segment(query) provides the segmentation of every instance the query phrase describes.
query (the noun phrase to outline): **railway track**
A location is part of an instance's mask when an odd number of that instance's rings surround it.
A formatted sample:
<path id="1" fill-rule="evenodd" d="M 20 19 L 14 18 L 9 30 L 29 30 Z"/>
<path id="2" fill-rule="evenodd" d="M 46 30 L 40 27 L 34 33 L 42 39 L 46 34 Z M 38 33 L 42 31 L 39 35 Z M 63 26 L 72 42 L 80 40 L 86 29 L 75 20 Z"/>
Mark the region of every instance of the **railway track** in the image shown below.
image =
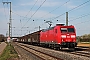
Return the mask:
<path id="1" fill-rule="evenodd" d="M 75 51 L 67 49 L 66 50 L 62 50 L 60 51 L 64 52 L 76 55 L 86 57 L 90 58 L 90 54 L 89 47 L 77 47 L 76 46 Z"/>
<path id="2" fill-rule="evenodd" d="M 59 51 L 60 51 L 72 54 L 80 56 L 82 56 L 90 58 L 90 48 L 88 47 L 84 47 L 78 46 L 80 47 L 76 47 L 74 52 L 73 48 L 72 50 L 67 49 L 65 50 L 66 49 L 58 50 Z"/>
<path id="3" fill-rule="evenodd" d="M 34 56 L 27 51 L 16 44 L 17 43 L 13 43 L 11 44 L 15 47 L 14 48 L 18 54 L 19 60 L 33 60 L 38 59 L 36 58 L 38 57 Z M 40 60 L 39 58 L 38 60 Z"/>
<path id="4" fill-rule="evenodd" d="M 90 58 L 90 52 L 86 51 L 78 51 L 74 52 L 69 52 L 72 54 L 73 54 L 86 57 Z"/>
<path id="5" fill-rule="evenodd" d="M 64 60 L 62 59 L 58 58 L 44 53 L 40 51 L 36 50 L 24 45 L 18 44 L 17 45 L 22 48 L 36 56 L 42 60 Z"/>
<path id="6" fill-rule="evenodd" d="M 71 52 L 71 54 L 73 54 L 86 57 L 90 58 L 90 52 L 89 47 L 80 47 L 76 48 L 76 51 L 75 52 Z"/>
<path id="7" fill-rule="evenodd" d="M 46 60 L 62 60 L 63 59 L 63 60 L 90 60 L 90 58 L 88 52 L 90 53 L 89 51 L 86 51 L 87 52 L 80 50 L 78 51 L 78 48 L 77 51 L 67 51 L 67 50 L 60 50 L 58 51 L 58 50 L 53 50 L 54 49 L 42 48 L 42 47 L 38 47 L 38 46 L 32 46 L 32 45 L 22 44 L 22 43 L 19 43 L 19 44 L 21 47 L 25 47 L 25 50 L 34 50 L 34 51 L 31 51 L 32 54 L 34 54 L 32 52 L 34 52 L 35 54 L 38 54 L 36 56 L 37 56 L 42 59 L 45 60 L 46 58 L 50 58 Z M 80 52 L 83 52 L 80 54 Z M 88 55 L 86 55 L 87 53 Z M 44 58 L 42 58 L 43 56 Z M 35 52 L 36 52 L 36 53 Z M 44 54 L 44 55 L 43 54 Z M 79 54 L 80 54 L 80 55 Z M 39 56 L 38 55 L 39 55 Z M 41 56 L 40 55 L 41 55 Z M 39 56 L 40 56 L 40 57 Z M 44 57 L 45 56 L 45 57 Z"/>

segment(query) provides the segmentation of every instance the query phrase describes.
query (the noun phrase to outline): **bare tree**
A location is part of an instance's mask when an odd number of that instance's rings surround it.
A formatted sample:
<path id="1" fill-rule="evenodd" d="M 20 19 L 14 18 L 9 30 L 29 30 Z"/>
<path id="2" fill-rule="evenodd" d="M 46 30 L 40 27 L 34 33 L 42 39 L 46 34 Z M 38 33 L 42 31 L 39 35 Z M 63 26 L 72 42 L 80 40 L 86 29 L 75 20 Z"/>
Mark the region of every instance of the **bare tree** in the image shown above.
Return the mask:
<path id="1" fill-rule="evenodd" d="M 3 34 L 0 34 L 0 42 L 4 41 L 5 37 Z"/>

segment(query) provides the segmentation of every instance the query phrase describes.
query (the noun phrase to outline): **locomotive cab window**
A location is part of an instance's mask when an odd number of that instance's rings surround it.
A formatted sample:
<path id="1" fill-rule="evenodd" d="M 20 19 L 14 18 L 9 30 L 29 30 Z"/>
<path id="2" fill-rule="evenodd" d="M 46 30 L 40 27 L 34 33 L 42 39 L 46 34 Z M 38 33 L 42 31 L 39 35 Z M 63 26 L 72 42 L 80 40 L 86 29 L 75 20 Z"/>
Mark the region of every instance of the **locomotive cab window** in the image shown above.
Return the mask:
<path id="1" fill-rule="evenodd" d="M 61 33 L 66 33 L 67 32 L 67 28 L 61 28 Z"/>
<path id="2" fill-rule="evenodd" d="M 74 28 L 68 28 L 68 32 L 74 32 Z"/>
<path id="3" fill-rule="evenodd" d="M 70 33 L 74 33 L 74 28 L 61 28 L 61 33 L 65 33 L 69 32 Z"/>

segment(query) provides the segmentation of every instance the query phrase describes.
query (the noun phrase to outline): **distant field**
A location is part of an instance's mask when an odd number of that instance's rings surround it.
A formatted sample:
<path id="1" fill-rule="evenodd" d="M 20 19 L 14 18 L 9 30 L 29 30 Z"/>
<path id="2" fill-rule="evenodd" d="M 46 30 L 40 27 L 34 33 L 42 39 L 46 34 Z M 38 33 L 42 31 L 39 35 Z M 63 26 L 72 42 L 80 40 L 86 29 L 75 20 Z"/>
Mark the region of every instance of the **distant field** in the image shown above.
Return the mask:
<path id="1" fill-rule="evenodd" d="M 90 47 L 90 42 L 79 42 L 77 46 L 81 46 Z"/>
<path id="2" fill-rule="evenodd" d="M 90 42 L 79 42 L 85 44 L 90 44 Z"/>

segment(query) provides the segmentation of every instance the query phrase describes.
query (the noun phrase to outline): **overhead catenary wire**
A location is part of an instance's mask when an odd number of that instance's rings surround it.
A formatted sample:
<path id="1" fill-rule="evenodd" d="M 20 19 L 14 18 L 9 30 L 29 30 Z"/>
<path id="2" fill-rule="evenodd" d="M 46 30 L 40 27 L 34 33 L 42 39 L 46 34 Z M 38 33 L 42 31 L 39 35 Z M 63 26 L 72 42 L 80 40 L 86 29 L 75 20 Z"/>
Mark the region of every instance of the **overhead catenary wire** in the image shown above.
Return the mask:
<path id="1" fill-rule="evenodd" d="M 51 13 L 59 8 L 69 2 L 71 0 L 69 0 L 67 1 L 61 5 L 57 7 L 48 13 L 48 14 L 44 15 L 45 16 L 49 14 L 49 13 Z M 24 17 L 25 16 L 20 16 L 19 14 L 15 13 L 17 15 L 21 17 L 28 18 L 27 17 L 28 14 Z M 37 0 L 29 12 L 27 13 L 29 13 L 35 5 L 36 4 L 38 0 Z M 43 17 L 44 16 L 41 17 L 42 19 Z M 13 13 L 14 13 L 14 12 L 13 11 Z"/>
<path id="2" fill-rule="evenodd" d="M 31 15 L 30 19 L 24 24 L 22 28 L 21 29 L 29 22 L 29 20 L 31 20 L 31 19 L 41 7 L 45 2 L 46 0 L 43 1 L 43 2 L 39 7 L 34 13 L 35 14 Z"/>
<path id="3" fill-rule="evenodd" d="M 26 35 L 27 33 L 31 33 L 31 31 L 32 31 L 36 31 L 34 30 L 39 28 L 37 27 L 33 28 L 32 30 L 31 29 L 26 31 L 24 34 Z"/>
<path id="4" fill-rule="evenodd" d="M 87 1 L 73 8 L 68 11 L 67 12 L 70 12 L 77 8 L 78 8 L 87 3 L 90 2 L 90 0 Z M 51 20 L 53 20 L 60 17 L 61 16 L 67 13 L 65 12 L 65 13 L 62 14 L 57 16 L 58 17 L 55 17 Z"/>
<path id="5" fill-rule="evenodd" d="M 69 22 L 74 21 L 78 19 L 86 17 L 90 15 L 90 14 L 84 14 L 86 15 L 81 15 L 80 17 L 73 19 L 67 22 Z"/>
<path id="6" fill-rule="evenodd" d="M 69 12 L 85 4 L 89 2 L 90 2 L 90 0 L 87 1 L 79 5 L 68 11 Z"/>
<path id="7" fill-rule="evenodd" d="M 59 8 L 69 2 L 71 0 L 69 0 L 67 1 L 61 5 L 57 7 L 48 13 L 42 16 L 41 18 L 42 18 L 50 13 L 51 13 Z M 19 15 L 19 14 L 12 11 L 12 13 L 13 13 L 21 17 L 29 19 L 31 19 L 27 17 L 27 16 L 31 10 L 32 10 L 38 0 L 37 0 L 33 6 L 27 14 L 26 16 L 23 16 Z"/>
<path id="8" fill-rule="evenodd" d="M 31 11 L 34 7 L 38 0 L 34 3 L 34 4 L 26 15 L 25 17 L 13 12 L 11 12 L 21 17 L 27 18 L 27 16 Z M 20 24 L 21 22 L 21 20 L 24 20 L 22 19 L 20 19 Z M 22 23 L 21 26 L 22 28 Z M 28 17 L 28 19 L 29 19 L 29 18 Z"/>
<path id="9" fill-rule="evenodd" d="M 43 1 L 43 2 L 34 13 L 32 16 L 31 14 L 31 17 L 27 20 L 29 21 L 25 21 L 27 22 L 21 27 L 21 29 L 30 21 L 28 20 L 32 20 L 31 19 L 41 7 L 45 2 L 46 0 Z"/>
<path id="10" fill-rule="evenodd" d="M 87 1 L 73 8 L 68 11 L 67 12 L 73 11 L 75 9 L 89 2 L 90 2 L 90 0 Z M 70 1 L 71 0 L 69 0 L 60 6 L 49 12 L 50 13 L 54 11 L 62 6 Z M 65 14 L 66 14 L 66 12 L 64 13 L 56 17 L 53 17 L 52 20 L 53 20 Z M 28 17 L 20 16 L 26 18 Z M 27 18 L 30 20 L 32 18 Z M 19 14 L 16 15 L 21 16 Z M 40 17 L 43 18 L 43 17 L 44 16 Z M 44 15 L 45 16 L 48 14 Z M 13 11 L 13 13 L 14 13 L 14 12 Z M 15 14 L 16 14 L 16 13 L 15 12 Z M 34 15 L 34 14 L 33 13 L 33 15 Z"/>
<path id="11" fill-rule="evenodd" d="M 28 15 L 34 7 L 38 1 L 39 0 L 37 0 L 31 8 L 28 13 L 24 16 L 22 16 L 12 11 L 12 13 L 13 13 L 21 17 L 29 19 L 31 19 L 27 17 Z M 22 18 L 21 20 L 23 20 Z"/>
<path id="12" fill-rule="evenodd" d="M 76 25 L 84 23 L 90 22 L 90 20 L 86 20 L 88 21 L 85 21 L 75 24 Z"/>
<path id="13" fill-rule="evenodd" d="M 77 19 L 83 18 L 83 16 L 86 17 L 87 15 L 84 15 L 77 18 L 73 19 L 68 22 L 73 21 L 73 20 L 77 20 Z M 73 9 L 69 10 L 70 13 L 71 11 L 75 10 L 76 8 L 73 8 Z M 61 16 L 64 15 L 65 13 L 61 14 Z M 79 7 L 82 6 L 82 4 L 80 6 L 78 5 Z M 57 19 L 59 16 L 56 17 Z M 86 2 L 84 4 L 86 4 Z M 87 1 L 90 1 L 90 0 Z M 51 12 L 48 12 L 51 13 Z M 77 7 L 78 8 L 78 7 Z M 53 10 L 52 10 L 53 11 Z M 26 17 L 25 18 L 26 18 Z M 29 19 L 30 19 L 30 18 Z"/>
<path id="14" fill-rule="evenodd" d="M 7 12 L 6 14 L 4 3 L 3 5 L 4 7 L 4 11 L 6 20 L 8 20 L 7 15 L 6 16 Z M 9 8 L 7 3 L 8 10 L 9 12 Z M 3 2 L 3 0 L 2 0 L 2 4 Z M 9 0 L 7 0 L 7 1 L 8 1 Z M 8 12 L 8 14 L 9 14 L 9 13 Z"/>
<path id="15" fill-rule="evenodd" d="M 61 5 L 57 7 L 48 13 L 48 14 L 44 15 L 45 16 L 49 14 L 49 13 L 51 13 L 59 8 L 69 2 L 71 0 L 69 0 L 67 1 Z M 22 17 L 27 18 L 27 14 L 25 17 L 24 16 L 20 16 L 19 14 L 12 12 L 13 13 L 21 17 Z M 31 9 L 32 9 L 38 0 L 37 0 Z M 42 19 L 43 17 L 44 16 L 41 17 Z M 31 10 L 28 12 L 29 13 Z M 29 19 L 29 18 L 28 17 L 28 19 Z"/>
<path id="16" fill-rule="evenodd" d="M 48 13 L 41 17 L 42 18 L 50 13 L 51 13 L 59 8 L 64 5 L 68 3 L 69 2 L 71 1 L 69 0 L 67 1 L 61 5 L 57 7 Z M 62 14 L 61 16 L 65 14 L 66 13 Z M 57 18 L 57 17 L 56 16 L 56 18 Z M 51 18 L 50 17 L 50 19 L 51 19 Z M 52 17 L 52 19 L 53 19 L 53 18 Z M 37 18 L 37 20 L 38 20 L 38 19 Z"/>
<path id="17" fill-rule="evenodd" d="M 4 9 L 4 11 L 6 20 L 8 20 L 6 13 L 4 4 L 3 3 Z"/>
<path id="18" fill-rule="evenodd" d="M 68 3 L 70 0 L 67 1 L 61 5 L 57 7 L 45 15 L 40 18 L 42 18 L 50 13 L 51 13 L 59 8 L 64 5 Z"/>
<path id="19" fill-rule="evenodd" d="M 16 13 L 12 11 L 12 13 L 13 13 L 19 16 L 24 18 L 28 18 L 29 19 L 28 17 L 22 16 L 17 13 Z"/>
<path id="20" fill-rule="evenodd" d="M 25 17 L 27 17 L 27 16 L 31 11 L 34 7 L 38 1 L 39 0 L 37 0 L 34 4 L 26 15 Z"/>
<path id="21" fill-rule="evenodd" d="M 18 14 L 13 12 L 13 11 L 11 12 L 21 17 L 26 18 L 27 18 L 28 13 L 29 14 L 34 7 L 38 0 L 34 3 L 34 4 L 26 15 L 26 16 L 22 16 Z M 20 22 L 21 24 L 21 20 L 20 18 Z M 29 19 L 29 18 L 28 17 L 28 19 Z"/>
<path id="22" fill-rule="evenodd" d="M 73 8 L 68 11 L 67 12 L 69 12 L 73 11 L 73 10 L 82 6 L 89 2 L 90 2 L 90 0 L 87 1 Z M 69 21 L 69 22 L 75 20 L 85 17 L 89 15 L 90 15 L 90 14 L 87 14 L 82 16 Z M 64 15 L 65 14 L 67 13 L 65 12 L 66 13 L 64 13 L 58 16 L 53 18 L 52 20 L 53 20 L 59 17 Z M 55 11 L 53 10 L 50 12 L 48 13 L 51 13 L 53 11 Z"/>
<path id="23" fill-rule="evenodd" d="M 81 4 L 70 10 L 67 12 L 70 12 L 77 8 L 78 8 L 87 3 L 90 2 L 90 0 L 87 1 Z M 75 20 L 85 17 L 90 15 L 90 14 L 86 14 L 84 15 L 83 15 L 79 17 L 69 21 L 69 22 Z M 59 17 L 60 16 L 64 15 L 65 13 L 62 14 L 54 18 L 55 19 Z M 83 22 L 78 23 L 76 24 L 81 24 L 85 22 L 85 23 L 90 21 L 85 21 Z"/>

